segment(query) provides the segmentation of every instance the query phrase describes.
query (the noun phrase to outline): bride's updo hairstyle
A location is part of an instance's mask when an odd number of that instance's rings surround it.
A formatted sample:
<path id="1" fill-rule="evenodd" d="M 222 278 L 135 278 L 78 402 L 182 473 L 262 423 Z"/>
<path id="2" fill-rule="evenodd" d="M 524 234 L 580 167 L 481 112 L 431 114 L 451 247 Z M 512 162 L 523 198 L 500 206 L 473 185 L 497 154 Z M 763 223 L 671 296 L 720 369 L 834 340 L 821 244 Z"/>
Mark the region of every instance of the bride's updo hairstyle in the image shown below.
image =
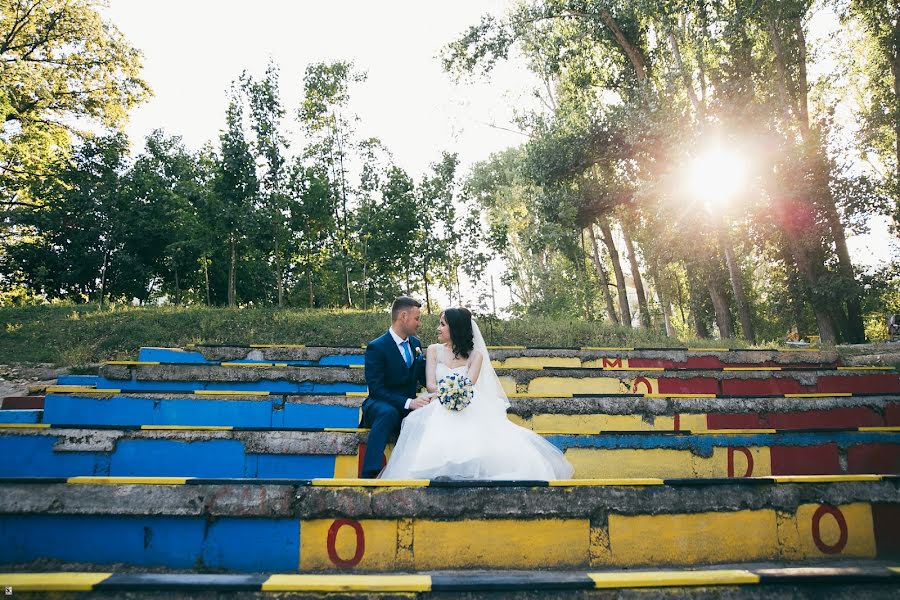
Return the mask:
<path id="1" fill-rule="evenodd" d="M 474 336 L 472 324 L 472 314 L 467 308 L 449 308 L 444 310 L 443 315 L 448 326 L 450 335 L 452 348 L 455 355 L 464 358 L 468 358 L 474 347 Z"/>

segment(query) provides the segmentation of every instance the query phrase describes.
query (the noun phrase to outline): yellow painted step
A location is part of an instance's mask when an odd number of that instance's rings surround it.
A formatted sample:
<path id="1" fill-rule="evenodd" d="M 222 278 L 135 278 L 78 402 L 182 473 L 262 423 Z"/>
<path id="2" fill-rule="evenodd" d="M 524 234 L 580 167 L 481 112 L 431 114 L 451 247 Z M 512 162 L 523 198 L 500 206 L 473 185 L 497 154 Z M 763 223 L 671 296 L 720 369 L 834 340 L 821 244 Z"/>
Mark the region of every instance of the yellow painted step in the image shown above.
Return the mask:
<path id="1" fill-rule="evenodd" d="M 427 592 L 431 590 L 431 576 L 415 575 L 306 575 L 278 574 L 270 576 L 262 585 L 262 590 L 272 592 L 309 592 L 332 593 L 338 592 L 401 593 Z"/>
<path id="2" fill-rule="evenodd" d="M 341 568 L 359 572 L 378 571 L 490 568 L 517 569 L 563 569 L 684 565 L 705 565 L 738 562 L 873 558 L 876 552 L 871 504 L 864 502 L 835 505 L 816 503 L 802 504 L 791 512 L 766 508 L 693 513 L 631 514 L 610 513 L 605 521 L 594 522 L 586 518 L 489 519 L 434 520 L 424 517 L 358 519 L 344 517 L 301 520 L 300 570 L 315 570 Z M 699 574 L 672 577 L 675 584 L 687 585 L 701 581 Z M 721 573 L 734 582 L 754 583 L 745 573 Z"/>
<path id="3" fill-rule="evenodd" d="M 24 592 L 54 592 L 91 591 L 95 585 L 110 577 L 113 573 L 95 573 L 67 572 L 65 573 L 4 573 L 0 579 L 0 585 L 11 589 L 13 594 Z"/>

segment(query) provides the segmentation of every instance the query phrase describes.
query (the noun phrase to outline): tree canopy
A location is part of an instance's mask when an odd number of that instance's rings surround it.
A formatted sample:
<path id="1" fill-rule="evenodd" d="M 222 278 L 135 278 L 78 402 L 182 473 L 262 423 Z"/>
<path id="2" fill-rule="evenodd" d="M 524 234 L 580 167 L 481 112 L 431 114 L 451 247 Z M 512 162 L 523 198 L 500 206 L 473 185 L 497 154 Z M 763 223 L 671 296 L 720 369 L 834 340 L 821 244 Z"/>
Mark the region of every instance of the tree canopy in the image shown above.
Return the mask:
<path id="1" fill-rule="evenodd" d="M 608 321 L 623 327 L 655 328 L 669 336 L 743 338 L 751 343 L 818 335 L 823 342 L 858 342 L 876 333 L 885 312 L 900 311 L 895 271 L 864 272 L 852 260 L 848 239 L 877 215 L 892 215 L 900 236 L 900 73 L 897 6 L 860 0 L 666 0 L 526 0 L 473 24 L 445 46 L 440 59 L 447 72 L 460 80 L 490 76 L 501 61 L 522 60 L 538 79 L 536 109 L 519 111 L 517 125 L 527 139 L 476 164 L 467 172 L 454 148 L 434 148 L 430 168 L 424 174 L 408 174 L 350 107 L 368 74 L 348 60 L 310 63 L 300 81 L 286 81 L 274 60 L 261 73 L 235 72 L 220 132 L 203 149 L 188 149 L 179 136 L 154 130 L 134 157 L 121 128 L 129 110 L 151 93 L 140 77 L 141 57 L 90 0 L 7 1 L 0 4 L 0 105 L 5 123 L 0 145 L 4 240 L 0 244 L 0 300 L 28 295 L 43 301 L 133 301 L 239 306 L 384 308 L 396 294 L 419 294 L 433 310 L 438 290 L 455 302 L 473 301 L 460 281 L 467 279 L 477 288 L 479 309 L 489 311 L 487 265 L 491 256 L 501 257 L 513 315 Z M 835 18 L 837 43 L 820 48 L 812 21 L 824 13 Z M 285 84 L 302 91 L 293 107 L 282 100 Z"/>
<path id="2" fill-rule="evenodd" d="M 0 5 L 0 114 L 4 132 L 0 139 L 0 207 L 16 203 L 40 202 L 39 198 L 29 197 L 26 183 L 29 176 L 49 174 L 56 158 L 67 153 L 73 140 L 81 136 L 95 124 L 105 127 L 122 126 L 130 109 L 148 97 L 150 89 L 140 77 L 142 62 L 140 52 L 130 45 L 118 29 L 97 11 L 101 3 L 96 0 L 1 0 Z"/>

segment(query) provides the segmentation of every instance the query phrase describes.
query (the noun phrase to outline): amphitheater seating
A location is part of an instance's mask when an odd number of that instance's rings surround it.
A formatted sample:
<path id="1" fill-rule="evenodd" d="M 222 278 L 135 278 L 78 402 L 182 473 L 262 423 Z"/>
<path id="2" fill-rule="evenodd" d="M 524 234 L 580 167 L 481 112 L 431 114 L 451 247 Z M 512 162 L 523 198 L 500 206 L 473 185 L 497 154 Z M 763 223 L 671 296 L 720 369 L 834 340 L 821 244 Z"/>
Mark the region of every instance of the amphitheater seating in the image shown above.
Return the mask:
<path id="1" fill-rule="evenodd" d="M 170 586 L 220 586 L 222 590 L 391 591 L 583 590 L 611 587 L 723 586 L 731 591 L 767 583 L 800 587 L 831 583 L 835 592 L 891 596 L 900 589 L 900 378 L 892 368 L 843 366 L 834 352 L 772 350 L 495 347 L 491 354 L 511 400 L 510 419 L 539 433 L 562 450 L 577 468 L 572 480 L 553 482 L 477 482 L 357 480 L 367 432 L 357 427 L 365 391 L 361 349 L 265 345 L 198 347 L 141 349 L 136 361 L 110 361 L 95 375 L 71 375 L 26 397 L 4 399 L 0 412 L 0 563 L 17 567 L 0 576 L 0 584 L 27 589 L 163 590 Z M 215 578 L 179 579 L 102 571 L 112 562 L 136 568 L 227 572 Z M 89 576 L 12 573 L 53 563 L 84 565 Z M 351 574 L 378 572 L 397 579 L 346 579 Z"/>

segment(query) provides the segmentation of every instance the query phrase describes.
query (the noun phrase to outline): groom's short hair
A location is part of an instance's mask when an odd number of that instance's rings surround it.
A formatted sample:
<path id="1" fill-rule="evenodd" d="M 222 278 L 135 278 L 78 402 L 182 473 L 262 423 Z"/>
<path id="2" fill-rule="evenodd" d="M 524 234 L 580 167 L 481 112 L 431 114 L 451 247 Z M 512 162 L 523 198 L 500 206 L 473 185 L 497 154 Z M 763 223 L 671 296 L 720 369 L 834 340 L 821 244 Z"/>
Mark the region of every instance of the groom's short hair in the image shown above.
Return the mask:
<path id="1" fill-rule="evenodd" d="M 402 296 L 395 299 L 392 304 L 391 313 L 392 322 L 397 320 L 400 312 L 414 307 L 417 308 L 421 308 L 422 304 L 417 300 L 411 297 L 406 296 Z"/>

